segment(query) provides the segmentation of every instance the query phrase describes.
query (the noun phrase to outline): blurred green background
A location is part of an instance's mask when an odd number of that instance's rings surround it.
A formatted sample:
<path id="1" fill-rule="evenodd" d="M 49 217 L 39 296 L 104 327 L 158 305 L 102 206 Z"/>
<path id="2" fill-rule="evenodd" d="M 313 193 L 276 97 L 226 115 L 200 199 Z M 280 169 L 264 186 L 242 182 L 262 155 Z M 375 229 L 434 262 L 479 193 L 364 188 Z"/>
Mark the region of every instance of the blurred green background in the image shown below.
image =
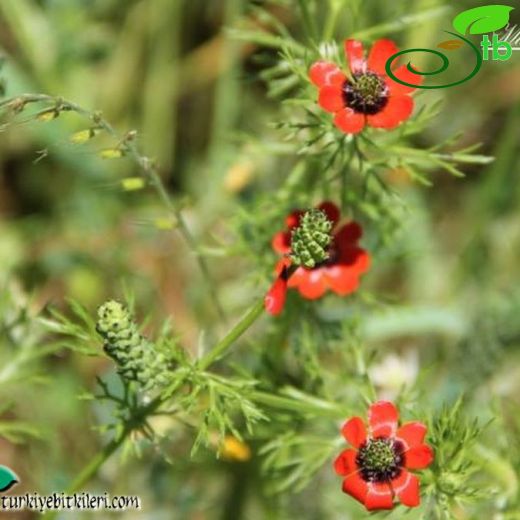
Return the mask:
<path id="1" fill-rule="evenodd" d="M 43 92 L 71 99 L 88 108 L 98 110 L 120 131 L 137 129 L 139 147 L 156 160 L 167 189 L 184 209 L 189 226 L 203 244 L 225 308 L 233 318 L 258 295 L 256 263 L 242 253 L 245 244 L 237 231 L 247 219 L 242 216 L 281 185 L 295 162 L 272 123 L 283 119 L 279 100 L 273 97 L 262 76 L 263 66 L 275 64 L 278 50 L 271 28 L 255 10 L 261 5 L 299 41 L 306 44 L 298 1 L 254 2 L 242 0 L 0 0 L 0 52 L 5 60 L 2 71 L 8 97 L 24 92 Z M 48 341 L 36 315 L 49 305 L 66 308 L 65 298 L 76 299 L 92 311 L 105 299 L 132 291 L 142 315 L 151 315 L 151 326 L 170 316 L 185 347 L 196 351 L 202 322 L 210 339 L 227 328 L 218 319 L 191 254 L 176 232 L 159 228 L 166 215 L 152 190 L 123 191 L 120 180 L 137 174 L 130 160 L 102 160 L 98 151 L 114 144 L 102 137 L 81 147 L 70 143 L 70 136 L 85 125 L 67 113 L 48 123 L 22 116 L 0 130 L 0 434 L 0 462 L 16 469 L 23 479 L 16 492 L 38 490 L 43 493 L 63 488 L 104 439 L 91 426 L 106 421 L 110 410 L 97 403 L 77 400 L 84 389 L 94 387 L 94 375 L 112 373 L 108 361 L 71 354 Z M 364 325 L 369 342 L 379 351 L 393 352 L 413 366 L 417 355 L 422 363 L 436 364 L 432 403 L 465 391 L 500 410 L 500 418 L 517 434 L 520 387 L 519 325 L 520 225 L 519 215 L 520 51 L 508 63 L 487 63 L 475 79 L 457 88 L 419 94 L 418 106 L 444 101 L 437 116 L 416 141 L 417 146 L 431 146 L 458 132 L 461 147 L 481 142 L 480 153 L 497 157 L 491 165 L 464 167 L 465 179 L 433 171 L 433 188 L 415 185 L 400 171 L 388 172 L 388 179 L 410 207 L 402 216 L 403 229 L 367 278 L 367 287 L 400 303 L 392 310 L 368 315 Z M 326 483 L 333 502 L 324 507 L 301 495 L 273 497 L 256 490 L 259 461 L 254 451 L 249 462 L 218 461 L 209 449 L 189 460 L 190 436 L 170 424 L 156 426 L 173 431 L 167 448 L 173 467 L 151 450 L 142 461 L 128 460 L 123 471 L 115 458 L 104 467 L 95 488 L 118 494 L 140 494 L 147 506 L 144 512 L 123 514 L 125 518 L 175 519 L 244 518 L 344 518 L 337 482 Z M 476 5 L 471 2 L 322 0 L 308 4 L 319 27 L 332 8 L 337 13 L 333 32 L 338 42 L 351 34 L 376 27 L 366 38 L 392 37 L 403 47 L 435 47 L 456 11 Z M 399 18 L 410 13 L 427 13 L 414 23 Z M 251 480 L 247 495 L 239 486 L 246 472 Z"/>

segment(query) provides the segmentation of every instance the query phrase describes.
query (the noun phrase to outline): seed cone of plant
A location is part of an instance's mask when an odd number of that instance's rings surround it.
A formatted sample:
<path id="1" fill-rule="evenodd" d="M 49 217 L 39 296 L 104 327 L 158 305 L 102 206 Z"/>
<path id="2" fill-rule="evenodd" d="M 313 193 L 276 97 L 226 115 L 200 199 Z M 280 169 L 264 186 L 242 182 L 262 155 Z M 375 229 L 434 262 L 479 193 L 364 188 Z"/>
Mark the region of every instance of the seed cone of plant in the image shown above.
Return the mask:
<path id="1" fill-rule="evenodd" d="M 311 269 L 323 262 L 329 258 L 328 248 L 332 239 L 331 235 L 332 225 L 323 211 L 316 209 L 311 209 L 302 216 L 299 226 L 292 232 L 291 245 L 291 260 L 296 265 Z"/>
<path id="2" fill-rule="evenodd" d="M 168 361 L 165 355 L 157 350 L 154 344 L 139 333 L 137 325 L 133 320 L 131 314 L 125 306 L 117 301 L 111 300 L 100 306 L 98 310 L 98 319 L 96 327 L 97 331 L 104 339 L 104 351 L 116 362 L 118 374 L 128 382 L 134 381 L 140 384 L 143 389 L 148 390 L 166 385 L 168 381 Z"/>

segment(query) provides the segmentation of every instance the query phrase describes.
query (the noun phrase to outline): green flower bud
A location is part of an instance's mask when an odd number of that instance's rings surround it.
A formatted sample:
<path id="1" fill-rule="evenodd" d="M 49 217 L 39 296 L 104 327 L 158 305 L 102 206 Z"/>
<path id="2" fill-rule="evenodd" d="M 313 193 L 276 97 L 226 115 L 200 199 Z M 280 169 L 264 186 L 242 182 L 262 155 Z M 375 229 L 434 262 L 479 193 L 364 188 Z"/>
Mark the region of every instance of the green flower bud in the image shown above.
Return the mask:
<path id="1" fill-rule="evenodd" d="M 323 211 L 316 209 L 311 209 L 305 213 L 301 219 L 298 227 L 293 230 L 291 242 L 291 253 L 290 258 L 294 264 L 310 269 L 323 262 L 329 258 L 328 248 L 332 239 L 331 233 L 332 225 Z"/>
<path id="2" fill-rule="evenodd" d="M 148 390 L 168 383 L 169 367 L 168 361 L 163 353 L 158 352 L 154 344 L 141 335 L 127 308 L 119 302 L 111 300 L 102 305 L 98 310 L 98 319 L 96 327 L 97 331 L 104 339 L 104 350 L 116 363 L 118 372 L 124 380 L 138 382 L 144 390 Z"/>

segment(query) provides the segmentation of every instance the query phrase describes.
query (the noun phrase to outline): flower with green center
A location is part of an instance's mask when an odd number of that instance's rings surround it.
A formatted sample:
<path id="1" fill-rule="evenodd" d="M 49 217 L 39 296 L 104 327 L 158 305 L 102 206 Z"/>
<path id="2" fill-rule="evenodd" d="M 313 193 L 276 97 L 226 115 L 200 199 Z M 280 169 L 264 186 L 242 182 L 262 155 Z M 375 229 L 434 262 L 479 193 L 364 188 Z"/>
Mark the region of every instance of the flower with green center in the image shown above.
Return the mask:
<path id="1" fill-rule="evenodd" d="M 339 208 L 330 201 L 324 201 L 311 211 L 295 210 L 286 217 L 286 229 L 278 232 L 273 236 L 272 247 L 278 254 L 283 255 L 276 267 L 277 277 L 264 299 L 266 311 L 274 316 L 281 313 L 285 305 L 287 288 L 295 288 L 306 299 L 316 299 L 321 297 L 329 290 L 341 296 L 345 296 L 357 290 L 361 277 L 370 267 L 370 255 L 357 244 L 363 233 L 361 226 L 355 222 L 340 224 L 341 217 Z"/>
<path id="2" fill-rule="evenodd" d="M 317 209 L 311 209 L 302 216 L 299 226 L 293 230 L 291 241 L 291 253 L 290 258 L 295 265 L 311 269 L 324 262 L 329 258 L 328 248 L 332 239 L 331 233 L 332 227 L 332 222 L 328 220 L 327 216 L 324 211 Z"/>
<path id="3" fill-rule="evenodd" d="M 399 416 L 398 411 L 392 403 L 387 401 L 380 401 L 371 405 L 368 412 L 368 429 L 361 417 L 353 417 L 346 422 L 342 429 L 343 435 L 353 448 L 346 449 L 335 460 L 334 467 L 337 474 L 343 477 L 343 490 L 363 504 L 369 510 L 392 509 L 396 498 L 405 506 L 414 507 L 420 505 L 419 478 L 410 471 L 425 468 L 432 463 L 434 457 L 432 449 L 424 441 L 427 426 L 419 422 L 409 422 L 399 427 L 398 422 Z"/>
<path id="4" fill-rule="evenodd" d="M 145 390 L 166 385 L 169 381 L 170 362 L 163 353 L 158 351 L 154 344 L 141 335 L 136 324 L 127 308 L 119 302 L 112 300 L 102 304 L 98 310 L 98 320 L 95 328 L 104 340 L 104 351 L 116 362 L 118 374 L 128 382 L 135 381 Z"/>
<path id="5" fill-rule="evenodd" d="M 392 80 L 386 73 L 386 61 L 398 52 L 396 45 L 390 40 L 382 39 L 375 42 L 369 54 L 365 58 L 362 42 L 348 38 L 344 43 L 345 52 L 351 74 L 346 74 L 334 63 L 322 60 L 315 62 L 309 70 L 309 77 L 312 83 L 319 88 L 318 103 L 323 110 L 334 114 L 334 125 L 343 132 L 349 134 L 357 134 L 367 126 L 389 130 L 394 128 L 411 116 L 414 106 L 414 101 L 410 95 L 415 89 Z M 413 74 L 404 64 L 392 72 L 400 80 L 417 85 L 421 82 L 422 76 Z"/>

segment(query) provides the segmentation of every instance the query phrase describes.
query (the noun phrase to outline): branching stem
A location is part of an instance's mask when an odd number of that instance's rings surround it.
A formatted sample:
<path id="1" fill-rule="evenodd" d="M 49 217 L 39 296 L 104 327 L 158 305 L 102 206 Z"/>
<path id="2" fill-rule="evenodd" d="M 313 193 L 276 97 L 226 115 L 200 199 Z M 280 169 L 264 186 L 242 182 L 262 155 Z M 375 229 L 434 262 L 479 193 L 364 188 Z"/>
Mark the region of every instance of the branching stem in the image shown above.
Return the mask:
<path id="1" fill-rule="evenodd" d="M 207 262 L 200 253 L 197 243 L 184 218 L 181 211 L 174 203 L 168 193 L 153 161 L 148 157 L 141 154 L 135 141 L 133 132 L 122 135 L 107 121 L 103 118 L 99 112 L 94 112 L 86 109 L 76 103 L 61 98 L 43 94 L 29 94 L 23 94 L 0 101 L 0 109 L 11 107 L 15 113 L 23 109 L 25 105 L 32 103 L 44 103 L 51 104 L 58 111 L 70 111 L 88 119 L 113 137 L 138 166 L 144 175 L 155 190 L 165 207 L 175 220 L 179 230 L 188 246 L 195 256 L 197 263 L 205 281 L 215 308 L 220 318 L 226 322 L 226 316 L 217 294 L 213 280 Z"/>

